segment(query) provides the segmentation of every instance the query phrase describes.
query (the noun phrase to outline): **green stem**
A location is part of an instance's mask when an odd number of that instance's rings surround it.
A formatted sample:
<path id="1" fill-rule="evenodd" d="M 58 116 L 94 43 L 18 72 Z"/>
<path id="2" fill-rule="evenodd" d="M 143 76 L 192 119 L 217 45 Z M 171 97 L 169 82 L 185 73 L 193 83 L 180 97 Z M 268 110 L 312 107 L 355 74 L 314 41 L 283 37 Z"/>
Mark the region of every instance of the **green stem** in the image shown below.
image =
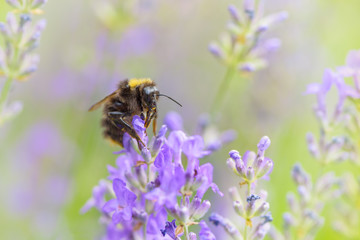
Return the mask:
<path id="1" fill-rule="evenodd" d="M 247 225 L 245 222 L 244 236 L 244 240 L 247 240 Z M 245 221 L 246 221 L 246 220 L 245 219 Z"/>
<path id="2" fill-rule="evenodd" d="M 143 230 L 144 240 L 148 238 L 146 238 L 147 234 L 147 219 L 146 221 L 143 225 Z"/>
<path id="3" fill-rule="evenodd" d="M 215 115 L 221 106 L 224 99 L 225 94 L 229 87 L 231 80 L 232 79 L 235 72 L 235 67 L 231 65 L 232 66 L 229 66 L 222 81 L 216 96 L 212 106 L 211 113 L 211 115 Z"/>
<path id="4" fill-rule="evenodd" d="M 152 164 L 147 164 L 147 183 L 151 182 L 150 181 L 150 165 Z"/>
<path id="5" fill-rule="evenodd" d="M 184 227 L 184 231 L 186 239 L 187 240 L 191 239 L 189 237 L 189 232 L 188 227 L 185 223 Z"/>
<path id="6" fill-rule="evenodd" d="M 247 232 L 248 230 L 247 219 L 245 219 L 245 223 L 244 236 L 244 240 L 247 240 Z M 247 195 L 250 196 L 251 194 L 251 183 L 249 182 L 247 182 Z"/>
<path id="7" fill-rule="evenodd" d="M 1 91 L 0 96 L 0 114 L 2 113 L 3 109 L 8 97 L 13 80 L 13 78 L 8 77 L 5 82 Z"/>

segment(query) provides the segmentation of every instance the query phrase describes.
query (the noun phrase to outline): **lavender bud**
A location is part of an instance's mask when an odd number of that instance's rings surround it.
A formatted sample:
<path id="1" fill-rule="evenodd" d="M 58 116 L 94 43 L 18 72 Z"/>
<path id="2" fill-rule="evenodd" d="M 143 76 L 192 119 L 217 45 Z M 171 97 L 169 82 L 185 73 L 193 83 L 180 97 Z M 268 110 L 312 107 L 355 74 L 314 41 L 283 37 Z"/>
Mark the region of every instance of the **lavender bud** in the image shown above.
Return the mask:
<path id="1" fill-rule="evenodd" d="M 273 218 L 271 212 L 266 213 L 264 216 L 261 217 L 265 219 L 264 220 L 263 224 L 270 222 L 274 221 L 273 220 Z"/>
<path id="2" fill-rule="evenodd" d="M 243 205 L 240 201 L 234 201 L 233 204 L 233 206 L 235 210 L 238 215 L 244 218 L 246 218 L 246 214 L 245 209 Z"/>
<path id="3" fill-rule="evenodd" d="M 267 233 L 269 232 L 270 228 L 270 224 L 260 224 L 256 229 L 252 236 L 252 239 L 259 239 L 259 240 L 264 238 Z"/>
<path id="4" fill-rule="evenodd" d="M 236 24 L 232 22 L 231 22 L 227 24 L 227 28 L 228 30 L 231 34 L 236 36 L 237 35 L 241 34 L 242 29 Z"/>
<path id="5" fill-rule="evenodd" d="M 178 210 L 178 214 L 177 212 L 180 222 L 183 223 L 187 223 L 189 218 L 189 211 L 188 207 L 182 206 L 184 207 L 180 207 Z"/>
<path id="6" fill-rule="evenodd" d="M 0 48 L 0 69 L 3 69 L 5 65 L 5 54 L 1 47 Z"/>
<path id="7" fill-rule="evenodd" d="M 292 212 L 296 212 L 297 210 L 297 204 L 295 196 L 293 193 L 288 193 L 286 197 L 287 198 L 287 202 Z"/>
<path id="8" fill-rule="evenodd" d="M 247 201 L 250 205 L 254 205 L 255 201 L 260 199 L 260 196 L 254 195 L 256 194 L 251 194 L 251 195 L 247 197 Z"/>
<path id="9" fill-rule="evenodd" d="M 259 193 L 260 200 L 261 199 L 265 201 L 266 200 L 268 195 L 267 191 L 264 190 L 260 190 Z"/>
<path id="10" fill-rule="evenodd" d="M 265 136 L 261 138 L 257 146 L 258 148 L 258 152 L 263 152 L 270 146 L 271 142 L 272 141 L 268 138 L 270 137 Z"/>
<path id="11" fill-rule="evenodd" d="M 273 39 L 269 39 L 263 44 L 263 48 L 266 53 L 269 53 L 274 52 L 280 48 L 282 43 L 281 40 L 280 40 L 276 38 L 271 38 Z"/>
<path id="12" fill-rule="evenodd" d="M 291 226 L 294 225 L 294 218 L 291 213 L 290 213 L 287 212 L 283 214 L 284 228 L 287 229 Z"/>
<path id="13" fill-rule="evenodd" d="M 237 170 L 236 169 L 235 161 L 232 159 L 231 158 L 227 159 L 227 162 L 226 162 L 229 169 L 233 170 Z"/>
<path id="14" fill-rule="evenodd" d="M 318 195 L 324 194 L 330 191 L 335 184 L 337 183 L 337 178 L 336 180 L 334 173 L 332 172 L 330 172 L 326 174 L 319 179 L 318 180 L 316 184 L 316 191 Z"/>
<path id="15" fill-rule="evenodd" d="M 197 235 L 195 233 L 191 232 L 189 234 L 189 239 L 192 240 L 197 240 Z"/>
<path id="16" fill-rule="evenodd" d="M 8 24 L 9 28 L 10 26 L 11 31 L 15 33 L 15 31 L 16 33 L 18 29 L 18 25 L 16 17 L 12 12 L 11 12 L 7 14 L 7 16 L 6 20 Z"/>
<path id="17" fill-rule="evenodd" d="M 241 198 L 239 193 L 236 187 L 231 187 L 230 189 L 229 187 L 229 191 L 228 189 L 231 198 L 233 202 L 234 201 L 241 201 Z"/>
<path id="18" fill-rule="evenodd" d="M 246 176 L 247 180 L 251 182 L 253 179 L 254 181 L 255 175 L 255 173 L 253 168 L 252 167 L 248 167 L 246 174 Z"/>
<path id="19" fill-rule="evenodd" d="M 34 0 L 32 3 L 31 7 L 34 9 L 34 8 L 38 8 L 45 4 L 48 0 Z"/>
<path id="20" fill-rule="evenodd" d="M 19 1 L 17 0 L 6 0 L 7 4 L 8 4 L 13 7 L 16 8 L 21 8 L 21 5 Z"/>
<path id="21" fill-rule="evenodd" d="M 246 207 L 246 215 L 247 217 L 251 217 L 254 213 L 256 210 L 256 206 L 255 204 L 256 200 L 260 199 L 260 197 L 256 195 L 253 194 L 248 197 L 247 198 L 248 205 Z"/>
<path id="22" fill-rule="evenodd" d="M 27 14 L 21 14 L 20 17 L 20 28 L 23 28 L 26 23 L 30 21 L 31 21 L 31 15 Z"/>
<path id="23" fill-rule="evenodd" d="M 144 211 L 136 209 L 138 208 L 133 208 L 132 211 L 132 216 L 136 219 L 142 222 L 146 222 L 147 220 L 147 213 Z"/>
<path id="24" fill-rule="evenodd" d="M 163 145 L 165 135 L 167 131 L 167 126 L 165 125 L 163 125 L 160 130 L 158 135 L 155 138 L 155 140 L 152 146 L 152 151 L 155 156 L 157 155 L 160 150 L 162 145 Z"/>
<path id="25" fill-rule="evenodd" d="M 308 148 L 308 149 L 310 153 L 313 157 L 318 158 L 320 157 L 320 152 L 316 143 L 314 135 L 311 133 L 307 133 L 306 137 Z"/>
<path id="26" fill-rule="evenodd" d="M 211 206 L 211 204 L 208 200 L 204 200 L 195 210 L 194 208 L 194 213 L 192 215 L 192 219 L 197 220 L 197 219 L 201 219 L 207 212 Z M 201 201 L 200 199 L 199 201 Z"/>
<path id="27" fill-rule="evenodd" d="M 222 226 L 229 235 L 234 239 L 242 239 L 242 237 L 233 223 L 229 220 L 224 218 L 218 214 L 214 213 L 212 213 L 209 218 L 209 221 L 213 223 L 216 226 Z"/>
<path id="28" fill-rule="evenodd" d="M 252 73 L 250 72 L 255 72 L 257 69 L 254 64 L 250 63 L 242 63 L 244 64 L 240 64 L 238 68 L 240 71 L 247 72 Z"/>
<path id="29" fill-rule="evenodd" d="M 305 188 L 307 187 L 301 186 L 298 187 L 298 192 L 300 196 L 300 199 L 305 203 L 309 202 L 311 197 L 310 194 L 310 192 Z"/>
<path id="30" fill-rule="evenodd" d="M 200 178 L 195 178 L 195 181 L 192 183 L 191 188 L 194 192 L 195 191 L 199 188 L 204 184 L 207 182 L 207 178 L 204 176 Z M 190 181 L 189 184 L 191 184 Z"/>
<path id="31" fill-rule="evenodd" d="M 270 27 L 270 26 L 283 21 L 287 19 L 288 17 L 288 13 L 284 11 L 282 12 L 276 13 L 267 17 L 263 19 L 262 20 L 260 24 L 265 26 Z"/>
<path id="32" fill-rule="evenodd" d="M 10 33 L 7 27 L 4 23 L 0 22 L 0 31 L 3 36 L 6 37 L 10 36 Z"/>
<path id="33" fill-rule="evenodd" d="M 37 31 L 42 32 L 44 30 L 47 24 L 46 20 L 45 19 L 41 19 L 43 20 L 40 20 L 36 23 L 35 28 L 34 26 L 36 33 Z"/>
<path id="34" fill-rule="evenodd" d="M 140 166 L 135 168 L 135 172 L 138 180 L 142 186 L 146 186 L 147 182 L 147 177 L 145 169 L 144 170 L 143 166 Z"/>
<path id="35" fill-rule="evenodd" d="M 243 7 L 245 11 L 249 16 L 250 20 L 251 19 L 254 17 L 255 5 L 255 0 L 244 0 Z"/>
<path id="36" fill-rule="evenodd" d="M 150 163 L 152 159 L 150 151 L 145 147 L 141 150 L 142 159 L 143 158 L 146 163 Z"/>
<path id="37" fill-rule="evenodd" d="M 253 217 L 259 216 L 264 214 L 265 213 L 269 210 L 270 206 L 268 202 L 263 202 L 260 207 L 256 210 L 252 216 Z"/>
<path id="38" fill-rule="evenodd" d="M 230 14 L 234 21 L 239 22 L 240 22 L 241 17 L 240 16 L 238 9 L 233 5 L 229 5 L 228 10 Z"/>
<path id="39" fill-rule="evenodd" d="M 222 49 L 215 43 L 211 43 L 208 48 L 211 53 L 216 57 L 220 59 L 225 59 L 225 55 Z"/>
<path id="40" fill-rule="evenodd" d="M 273 168 L 273 163 L 271 159 L 267 159 L 265 163 L 266 164 L 264 164 L 257 170 L 256 177 L 259 178 L 263 177 L 266 174 Z"/>
<path id="41" fill-rule="evenodd" d="M 137 178 L 135 178 L 131 172 L 125 172 L 124 176 L 125 176 L 126 179 L 130 184 L 131 185 L 137 188 L 140 188 L 141 186 Z"/>
<path id="42" fill-rule="evenodd" d="M 298 164 L 295 164 L 292 170 L 292 177 L 293 179 L 297 185 L 303 185 L 310 186 L 311 184 L 310 178 L 308 174 L 302 169 L 301 165 L 297 163 Z"/>

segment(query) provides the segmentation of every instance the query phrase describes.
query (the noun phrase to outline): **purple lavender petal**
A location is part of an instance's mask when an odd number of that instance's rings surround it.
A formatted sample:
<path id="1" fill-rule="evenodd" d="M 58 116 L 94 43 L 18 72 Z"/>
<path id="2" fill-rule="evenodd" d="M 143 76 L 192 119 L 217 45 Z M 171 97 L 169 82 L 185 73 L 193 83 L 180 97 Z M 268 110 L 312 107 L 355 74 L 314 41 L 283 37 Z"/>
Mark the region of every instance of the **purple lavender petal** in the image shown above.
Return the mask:
<path id="1" fill-rule="evenodd" d="M 262 137 L 257 146 L 259 151 L 262 152 L 263 152 L 270 146 L 271 142 L 269 138 L 270 137 L 265 136 L 263 137 Z"/>
<path id="2" fill-rule="evenodd" d="M 146 143 L 145 139 L 146 135 L 146 128 L 144 126 L 145 122 L 137 115 L 135 115 L 132 120 L 132 124 L 136 132 L 142 140 Z"/>
<path id="3" fill-rule="evenodd" d="M 171 131 L 182 130 L 183 130 L 183 121 L 181 115 L 176 112 L 172 111 L 172 112 L 167 113 L 164 119 L 164 124 L 168 126 Z"/>
<path id="4" fill-rule="evenodd" d="M 127 184 L 123 181 L 119 179 L 114 179 L 113 182 L 113 189 L 115 193 L 117 199 L 120 200 L 120 199 L 123 200 L 123 198 L 122 193 L 126 185 Z M 123 202 L 120 203 L 123 204 Z"/>
<path id="5" fill-rule="evenodd" d="M 202 198 L 205 193 L 208 189 L 210 187 L 211 187 L 213 191 L 221 196 L 223 196 L 223 193 L 219 191 L 219 190 L 216 184 L 212 182 L 213 176 L 213 167 L 211 163 L 207 163 L 200 166 L 198 173 L 198 178 L 202 178 L 201 177 L 205 179 L 205 182 L 198 188 L 197 195 L 200 198 Z"/>
<path id="6" fill-rule="evenodd" d="M 160 230 L 163 236 L 167 235 L 166 234 L 170 236 L 173 240 L 177 239 L 176 235 L 175 234 L 176 227 L 175 220 L 176 222 L 175 218 L 172 222 L 168 222 L 168 221 L 166 222 L 165 227 L 163 230 Z"/>
<path id="7" fill-rule="evenodd" d="M 174 163 L 176 166 L 178 165 L 182 166 L 181 158 L 182 146 L 186 139 L 187 138 L 185 134 L 181 131 L 175 131 L 171 132 L 168 138 L 167 144 L 172 151 L 174 156 Z"/>
<path id="8" fill-rule="evenodd" d="M 103 213 L 104 212 L 109 214 L 115 211 L 118 207 L 118 201 L 116 199 L 112 199 L 107 202 L 106 203 L 103 207 L 102 211 L 103 209 Z"/>
<path id="9" fill-rule="evenodd" d="M 233 19 L 237 22 L 240 22 L 241 17 L 240 16 L 239 11 L 236 6 L 232 5 L 229 5 L 228 8 L 228 10 Z"/>
<path id="10" fill-rule="evenodd" d="M 211 153 L 210 151 L 206 151 L 204 150 L 205 146 L 204 142 L 201 136 L 195 135 L 197 136 L 192 136 L 186 139 L 186 140 L 184 143 L 182 148 L 185 155 L 189 158 L 195 157 L 196 158 L 201 158 Z"/>
<path id="11" fill-rule="evenodd" d="M 121 222 L 123 218 L 123 212 L 121 211 L 117 211 L 117 210 L 113 213 L 112 218 L 112 222 L 115 224 L 117 224 Z"/>
<path id="12" fill-rule="evenodd" d="M 200 226 L 201 228 L 199 232 L 199 239 L 202 240 L 215 240 L 216 238 L 214 234 L 213 234 L 208 226 L 205 221 L 201 220 L 203 221 L 200 221 Z"/>
<path id="13" fill-rule="evenodd" d="M 126 221 L 128 221 L 132 219 L 132 207 L 126 206 L 128 207 L 125 207 L 122 211 L 122 218 Z"/>
<path id="14" fill-rule="evenodd" d="M 346 58 L 346 65 L 352 68 L 356 69 L 360 69 L 360 50 L 353 50 L 349 52 Z"/>
<path id="15" fill-rule="evenodd" d="M 155 215 L 154 213 L 149 216 L 148 221 L 147 229 L 147 233 L 152 234 L 157 234 L 159 233 L 159 229 L 163 227 L 163 223 L 166 222 L 167 218 L 167 213 L 165 208 L 161 208 L 157 214 Z"/>

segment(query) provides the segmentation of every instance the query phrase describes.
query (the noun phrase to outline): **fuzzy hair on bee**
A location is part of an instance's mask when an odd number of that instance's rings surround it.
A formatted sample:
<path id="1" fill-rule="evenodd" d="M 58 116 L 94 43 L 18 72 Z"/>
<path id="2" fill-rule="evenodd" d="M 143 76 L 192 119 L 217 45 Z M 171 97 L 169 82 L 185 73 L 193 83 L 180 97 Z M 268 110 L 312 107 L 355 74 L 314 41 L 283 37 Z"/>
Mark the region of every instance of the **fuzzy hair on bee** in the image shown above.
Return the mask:
<path id="1" fill-rule="evenodd" d="M 144 127 L 148 128 L 152 121 L 154 135 L 156 134 L 157 122 L 157 103 L 159 96 L 163 96 L 167 97 L 181 106 L 177 101 L 163 94 L 160 94 L 154 81 L 148 78 L 134 78 L 132 79 L 127 79 L 119 83 L 118 89 L 90 107 L 89 112 L 97 109 L 103 105 L 103 115 L 101 123 L 104 129 L 103 133 L 105 138 L 123 147 L 123 137 L 125 132 L 127 133 L 136 140 L 140 149 L 145 146 L 145 144 L 138 135 L 132 125 L 132 120 L 135 115 L 140 116 L 145 122 Z"/>

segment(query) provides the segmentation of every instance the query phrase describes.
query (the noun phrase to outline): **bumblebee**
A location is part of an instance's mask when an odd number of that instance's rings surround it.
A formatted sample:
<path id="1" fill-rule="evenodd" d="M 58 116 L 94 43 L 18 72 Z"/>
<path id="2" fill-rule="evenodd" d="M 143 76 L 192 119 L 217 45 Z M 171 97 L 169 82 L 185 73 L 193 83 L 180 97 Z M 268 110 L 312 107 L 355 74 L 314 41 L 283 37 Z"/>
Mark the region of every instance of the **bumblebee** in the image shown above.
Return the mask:
<path id="1" fill-rule="evenodd" d="M 132 125 L 132 120 L 135 115 L 140 116 L 145 122 L 144 127 L 148 128 L 152 121 L 153 123 L 153 129 L 154 135 L 156 134 L 157 118 L 157 102 L 160 96 L 164 96 L 170 99 L 179 105 L 182 106 L 182 105 L 170 97 L 159 92 L 154 81 L 148 78 L 137 79 L 138 78 L 128 79 L 119 82 L 118 89 L 90 107 L 89 111 L 95 110 L 104 104 L 102 121 L 101 123 L 104 129 L 104 137 L 123 147 L 123 136 L 126 131 L 130 136 L 136 140 L 140 149 L 145 146 L 145 144 L 138 135 Z"/>

